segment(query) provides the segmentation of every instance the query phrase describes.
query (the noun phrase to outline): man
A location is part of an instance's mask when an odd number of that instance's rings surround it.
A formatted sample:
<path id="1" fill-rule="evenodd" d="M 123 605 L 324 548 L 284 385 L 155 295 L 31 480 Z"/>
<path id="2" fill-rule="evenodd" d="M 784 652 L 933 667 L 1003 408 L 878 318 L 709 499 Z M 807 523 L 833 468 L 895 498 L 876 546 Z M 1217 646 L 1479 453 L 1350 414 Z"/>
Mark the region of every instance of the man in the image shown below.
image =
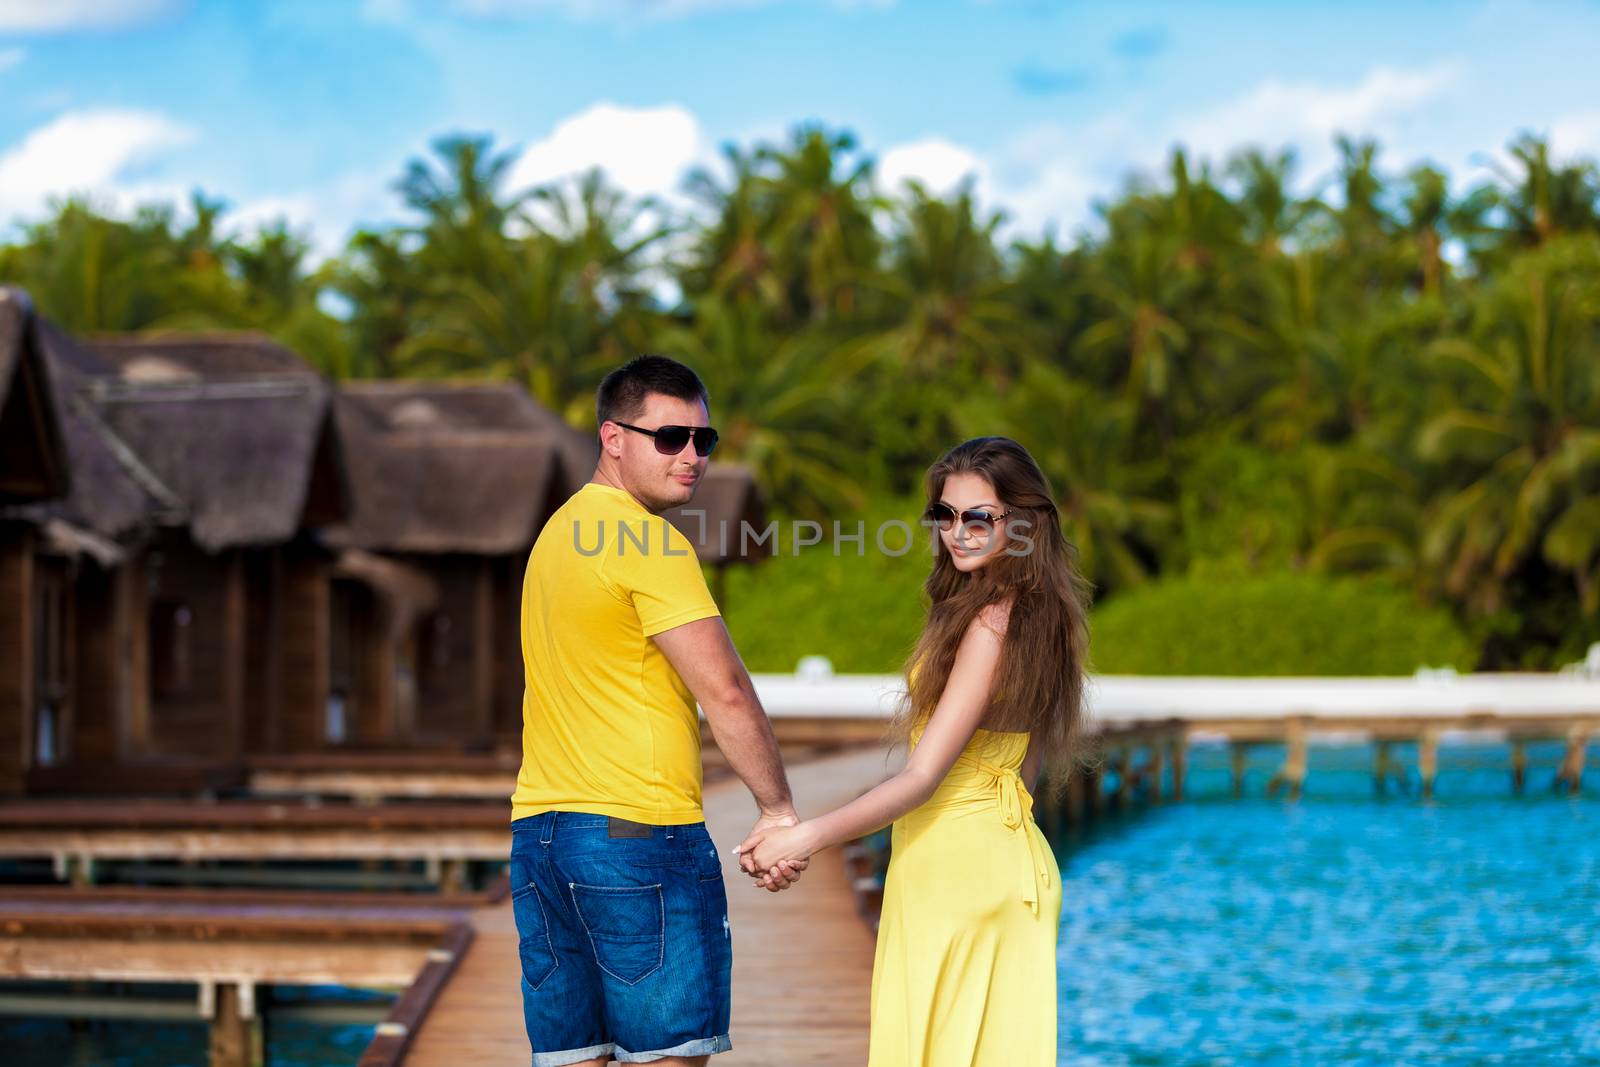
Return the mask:
<path id="1" fill-rule="evenodd" d="M 596 395 L 601 455 L 595 475 L 550 518 L 530 554 L 522 593 L 521 636 L 525 667 L 524 754 L 513 803 L 512 902 L 520 940 L 523 1003 L 534 1067 L 642 1062 L 703 1067 L 709 1055 L 729 1048 L 731 947 L 721 863 L 702 819 L 698 702 L 728 763 L 758 801 L 758 828 L 793 825 L 797 819 L 775 739 L 687 539 L 659 514 L 691 500 L 715 443 L 706 390 L 690 368 L 661 356 L 643 356 L 607 375 Z M 760 884 L 776 892 L 800 876 L 800 864 L 761 874 Z"/>

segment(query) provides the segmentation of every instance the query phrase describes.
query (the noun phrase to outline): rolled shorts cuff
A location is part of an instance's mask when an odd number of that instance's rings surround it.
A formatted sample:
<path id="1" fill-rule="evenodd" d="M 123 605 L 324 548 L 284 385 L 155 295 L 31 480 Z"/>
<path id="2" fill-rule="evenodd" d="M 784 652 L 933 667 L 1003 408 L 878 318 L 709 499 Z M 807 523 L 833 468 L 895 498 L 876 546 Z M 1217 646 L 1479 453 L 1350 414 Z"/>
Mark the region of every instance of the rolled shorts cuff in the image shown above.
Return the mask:
<path id="1" fill-rule="evenodd" d="M 693 1040 L 670 1048 L 637 1052 L 630 1052 L 618 1046 L 614 1048 L 611 1054 L 618 1063 L 647 1063 L 670 1056 L 692 1056 L 707 1055 L 730 1051 L 732 1047 L 729 1035 L 725 1034 L 714 1037 Z"/>
<path id="2" fill-rule="evenodd" d="M 613 1056 L 615 1046 L 611 1043 L 606 1043 L 583 1048 L 549 1052 L 533 1052 L 531 1067 L 563 1067 L 603 1056 Z"/>

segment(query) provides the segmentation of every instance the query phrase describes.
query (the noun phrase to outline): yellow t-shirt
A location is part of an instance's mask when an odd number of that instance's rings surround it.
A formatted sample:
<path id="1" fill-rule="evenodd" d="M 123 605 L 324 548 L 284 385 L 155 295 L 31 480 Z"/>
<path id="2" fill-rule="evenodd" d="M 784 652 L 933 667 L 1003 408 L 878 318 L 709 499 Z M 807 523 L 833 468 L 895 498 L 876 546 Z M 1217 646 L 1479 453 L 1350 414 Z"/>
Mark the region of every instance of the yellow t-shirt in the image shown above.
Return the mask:
<path id="1" fill-rule="evenodd" d="M 626 491 L 592 482 L 581 487 L 548 521 L 530 553 L 521 597 L 521 638 L 524 662 L 523 758 L 513 799 L 513 820 L 553 809 L 610 815 L 655 825 L 702 821 L 699 715 L 693 695 L 650 637 L 679 625 L 719 614 L 690 541 L 663 518 L 651 514 Z"/>

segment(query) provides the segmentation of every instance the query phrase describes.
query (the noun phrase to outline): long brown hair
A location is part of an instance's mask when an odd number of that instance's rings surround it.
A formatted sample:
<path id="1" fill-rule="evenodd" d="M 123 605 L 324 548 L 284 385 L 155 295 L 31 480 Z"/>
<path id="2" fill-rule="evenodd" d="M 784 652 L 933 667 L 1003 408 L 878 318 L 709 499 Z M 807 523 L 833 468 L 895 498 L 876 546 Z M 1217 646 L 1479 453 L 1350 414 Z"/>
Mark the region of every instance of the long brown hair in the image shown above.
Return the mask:
<path id="1" fill-rule="evenodd" d="M 929 504 L 940 500 L 947 477 L 970 472 L 989 481 L 1007 518 L 993 536 L 1005 538 L 988 562 L 971 573 L 957 570 L 938 533 L 933 531 L 934 565 L 923 587 L 929 601 L 927 622 L 905 666 L 909 692 L 894 725 L 902 738 L 935 707 L 947 683 L 959 644 L 970 623 L 985 607 L 1010 601 L 1011 607 L 989 708 L 981 724 L 985 730 L 1031 732 L 1031 744 L 1041 745 L 1052 785 L 1058 787 L 1081 756 L 1085 677 L 1088 667 L 1088 605 L 1091 588 L 1076 567 L 1077 549 L 1066 540 L 1047 480 L 1028 450 L 1011 438 L 993 436 L 971 439 L 952 448 L 930 467 L 925 478 Z"/>

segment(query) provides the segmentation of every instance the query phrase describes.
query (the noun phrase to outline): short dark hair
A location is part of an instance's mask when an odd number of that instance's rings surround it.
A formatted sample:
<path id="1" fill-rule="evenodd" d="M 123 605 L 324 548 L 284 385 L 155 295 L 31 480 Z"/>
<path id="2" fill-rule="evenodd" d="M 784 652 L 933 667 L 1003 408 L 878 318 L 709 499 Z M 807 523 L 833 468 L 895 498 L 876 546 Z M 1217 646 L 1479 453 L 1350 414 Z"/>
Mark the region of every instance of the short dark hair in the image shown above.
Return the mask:
<path id="1" fill-rule="evenodd" d="M 597 427 L 609 420 L 632 420 L 638 416 L 649 394 L 662 394 L 687 401 L 700 400 L 709 407 L 709 395 L 699 376 L 686 365 L 660 355 L 648 354 L 639 356 L 609 373 L 598 386 L 596 399 Z"/>

